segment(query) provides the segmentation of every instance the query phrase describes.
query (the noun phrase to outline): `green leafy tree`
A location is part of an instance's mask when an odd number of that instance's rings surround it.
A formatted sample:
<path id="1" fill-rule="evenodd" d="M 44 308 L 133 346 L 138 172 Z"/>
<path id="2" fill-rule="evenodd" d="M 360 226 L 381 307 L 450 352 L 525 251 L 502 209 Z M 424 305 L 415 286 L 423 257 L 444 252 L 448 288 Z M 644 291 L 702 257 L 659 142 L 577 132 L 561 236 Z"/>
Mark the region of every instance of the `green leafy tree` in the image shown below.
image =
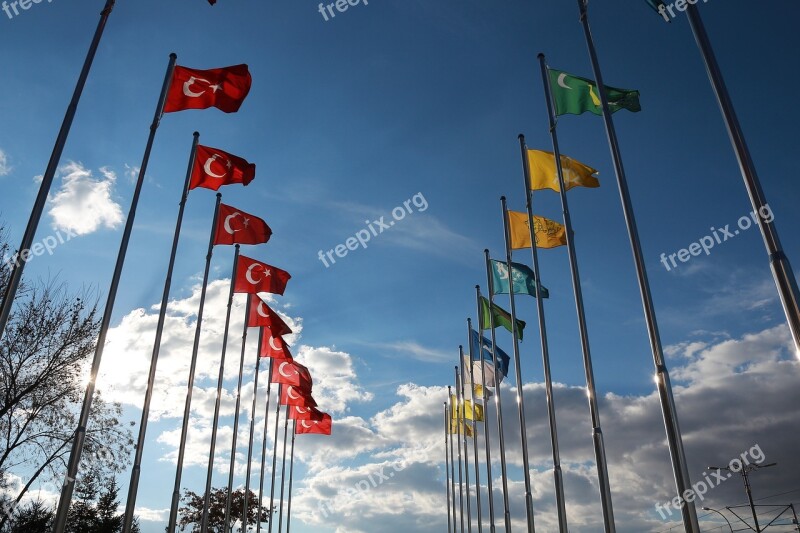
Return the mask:
<path id="1" fill-rule="evenodd" d="M 244 501 L 244 489 L 233 491 L 231 498 L 231 528 L 228 532 L 224 531 L 224 517 L 227 493 L 227 487 L 212 489 L 209 502 L 209 518 L 208 531 L 215 533 L 228 533 L 233 530 L 233 524 L 237 521 L 242 524 Z M 185 489 L 179 510 L 180 518 L 178 524 L 180 531 L 188 531 L 192 533 L 201 531 L 200 523 L 201 523 L 204 500 L 204 496 Z M 268 509 L 262 507 L 260 518 L 258 514 L 258 496 L 253 492 L 248 490 L 248 501 L 247 524 L 254 525 L 258 523 L 268 523 L 271 513 Z M 240 524 L 239 532 L 244 531 Z"/>

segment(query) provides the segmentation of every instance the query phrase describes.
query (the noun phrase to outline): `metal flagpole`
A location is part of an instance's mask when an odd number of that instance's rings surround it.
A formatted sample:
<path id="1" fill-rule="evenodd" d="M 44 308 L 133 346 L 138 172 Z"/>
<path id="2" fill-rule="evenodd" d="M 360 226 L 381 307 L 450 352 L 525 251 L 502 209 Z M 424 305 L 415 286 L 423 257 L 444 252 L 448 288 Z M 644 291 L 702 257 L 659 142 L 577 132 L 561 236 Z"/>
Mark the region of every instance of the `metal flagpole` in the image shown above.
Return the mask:
<path id="1" fill-rule="evenodd" d="M 459 427 L 463 426 L 463 431 L 459 437 L 463 439 L 464 461 L 464 476 L 465 486 L 466 506 L 467 528 L 468 533 L 472 533 L 471 501 L 469 471 L 469 452 L 467 436 L 467 429 L 465 412 L 464 389 L 464 361 L 463 346 L 459 346 L 459 353 L 461 372 L 456 367 L 457 391 L 458 417 Z"/>
<path id="2" fill-rule="evenodd" d="M 690 3 L 687 12 L 690 25 L 704 62 L 733 146 L 754 212 L 761 214 L 769 207 L 731 99 L 697 6 Z M 766 221 L 763 215 L 756 217 L 769 257 L 770 265 L 780 298 L 795 345 L 796 355 L 800 358 L 800 298 L 795 276 L 781 245 L 777 230 L 772 220 Z"/>
<path id="3" fill-rule="evenodd" d="M 291 511 L 293 479 L 294 452 L 296 433 L 296 426 L 297 422 L 295 419 L 293 422 L 292 438 L 290 456 L 289 486 L 288 489 L 287 518 L 287 528 L 286 533 L 290 532 Z"/>
<path id="4" fill-rule="evenodd" d="M 170 57 L 161 93 L 158 102 L 135 188 L 116 263 L 99 332 L 98 339 L 77 427 L 75 432 L 66 475 L 53 526 L 54 533 L 64 533 L 67 516 L 71 502 L 85 438 L 86 431 L 95 389 L 95 383 L 104 351 L 107 333 L 109 328 L 121 276 L 141 191 L 157 129 L 160 123 L 167 94 L 177 57 L 173 52 Z"/>
<path id="5" fill-rule="evenodd" d="M 459 498 L 461 533 L 465 533 L 465 527 L 464 523 L 465 519 L 464 506 L 463 467 L 463 464 L 461 452 L 461 445 L 462 441 L 461 436 L 463 425 L 459 415 L 460 408 L 457 396 L 459 388 L 458 385 L 458 367 L 456 367 L 456 382 L 455 417 L 457 430 L 456 432 L 458 452 L 459 480 Z M 451 394 L 451 403 L 453 399 Z"/>
<path id="6" fill-rule="evenodd" d="M 452 426 L 453 420 L 456 420 L 457 405 L 453 405 L 452 387 L 448 385 L 448 397 L 451 429 L 450 430 L 450 447 L 451 463 L 453 503 L 453 532 L 456 533 L 457 528 L 456 523 L 459 518 L 461 525 L 460 532 L 464 533 L 463 506 L 463 493 L 460 450 L 460 439 L 453 439 Z M 453 441 L 456 440 L 459 452 L 458 460 L 459 470 L 459 496 L 460 512 L 457 512 L 456 505 L 455 476 L 455 457 L 453 449 Z"/>
<path id="7" fill-rule="evenodd" d="M 478 532 L 482 533 L 481 493 L 479 469 L 479 456 L 477 440 L 478 424 L 477 425 L 475 406 L 475 395 L 474 390 L 475 386 L 474 377 L 474 355 L 470 349 L 469 351 L 470 355 L 469 374 L 473 419 L 473 447 L 475 471 L 476 498 L 477 500 L 477 516 Z M 472 328 L 471 319 L 467 317 L 468 329 L 468 335 L 467 340 L 468 344 L 471 348 L 471 334 Z M 464 411 L 466 416 L 466 397 L 462 388 L 462 395 L 465 405 Z M 463 376 L 462 387 L 467 377 L 466 372 Z"/>
<path id="8" fill-rule="evenodd" d="M 108 19 L 115 5 L 115 0 L 107 0 L 100 15 L 100 19 L 75 88 L 73 95 L 69 104 L 47 166 L 28 222 L 7 284 L 0 309 L 0 339 L 4 333 L 22 276 L 25 265 L 30 256 L 30 251 L 61 157 L 95 56 Z"/>
<path id="9" fill-rule="evenodd" d="M 221 193 L 217 193 L 215 207 L 206 259 L 195 333 L 192 355 L 190 362 L 190 367 L 180 442 L 178 450 L 178 456 L 175 480 L 167 529 L 167 533 L 174 533 L 176 528 L 178 507 L 179 503 L 182 472 L 186 445 L 194 382 L 204 310 L 205 301 L 216 230 L 219 208 L 221 201 Z"/>
<path id="10" fill-rule="evenodd" d="M 448 502 L 448 513 L 452 515 L 452 526 L 448 528 L 448 532 L 457 533 L 456 529 L 457 523 L 455 484 L 455 477 L 453 445 L 453 440 L 451 431 L 452 423 L 452 413 L 450 409 L 450 396 L 448 396 L 448 402 L 445 403 L 445 420 L 446 442 L 449 438 L 449 450 L 448 481 L 448 493 L 453 497 Z M 448 387 L 448 395 L 450 392 L 450 387 Z M 448 451 L 446 447 L 446 453 Z"/>
<path id="11" fill-rule="evenodd" d="M 199 136 L 199 132 L 194 132 L 188 167 L 179 207 L 179 209 L 166 278 L 156 332 L 156 336 L 150 366 L 146 391 L 137 443 L 135 447 L 135 456 L 127 499 L 123 525 L 123 533 L 130 533 L 133 524 L 134 512 L 140 476 L 142 458 L 150 407 L 153 391 L 156 371 L 171 286 L 172 277 L 185 207 L 189 191 L 189 185 L 194 164 Z"/>
<path id="12" fill-rule="evenodd" d="M 208 530 L 209 510 L 215 450 L 219 419 L 220 404 L 222 389 L 229 331 L 230 319 L 233 301 L 236 278 L 240 249 L 240 245 L 236 244 L 235 251 L 229 296 L 227 306 L 226 320 L 225 324 L 217 387 L 210 448 L 201 524 L 201 533 L 205 533 Z M 247 322 L 247 315 L 245 315 L 245 325 Z"/>
<path id="13" fill-rule="evenodd" d="M 517 398 L 523 459 L 524 478 L 526 495 L 526 509 L 527 525 L 529 533 L 535 532 L 534 520 L 532 490 L 530 476 L 526 422 L 524 407 L 523 384 L 521 373 L 520 357 L 516 324 L 516 313 L 513 286 L 509 289 L 510 311 L 512 323 L 513 347 L 516 378 Z M 513 271 L 512 267 L 509 226 L 506 204 L 506 199 L 503 195 L 501 199 L 503 214 L 505 246 L 507 268 L 510 277 Z"/>
<path id="14" fill-rule="evenodd" d="M 601 425 L 593 368 L 580 279 L 566 189 L 556 128 L 556 122 L 547 67 L 544 54 L 538 54 L 542 72 L 548 116 L 556 169 L 559 185 L 571 272 L 579 329 L 592 424 L 593 442 L 598 474 L 598 479 L 606 533 L 616 532 L 606 453 Z M 530 198 L 530 173 L 524 136 L 520 137 L 527 192 Z"/>
<path id="15" fill-rule="evenodd" d="M 656 372 L 656 378 L 678 496 L 682 499 L 686 490 L 691 489 L 691 482 L 686 461 L 674 398 L 668 371 L 666 366 L 651 293 L 634 214 L 615 129 L 601 72 L 588 20 L 587 0 L 578 0 L 581 21 L 603 111 L 603 117 L 616 174 L 623 210 L 632 250 Z M 685 530 L 689 533 L 700 533 L 694 501 L 685 501 L 681 509 Z"/>
<path id="16" fill-rule="evenodd" d="M 243 378 L 244 365 L 246 352 L 246 343 L 248 327 L 250 305 L 252 301 L 252 295 L 248 293 L 247 297 L 243 330 L 239 372 L 237 390 L 232 441 L 230 466 L 227 490 L 224 519 L 224 527 L 226 531 L 230 520 L 230 515 L 234 476 L 236 457 L 236 451 L 241 401 L 241 389 Z"/>
<path id="17" fill-rule="evenodd" d="M 281 384 L 278 384 L 276 402 L 276 415 L 274 437 L 274 443 L 272 463 L 272 474 L 270 498 L 270 505 L 269 510 L 270 516 L 268 532 L 272 533 L 274 513 L 275 472 L 277 464 L 277 458 L 278 436 L 280 413 Z"/>
<path id="18" fill-rule="evenodd" d="M 265 470 L 266 452 L 270 399 L 273 369 L 273 362 L 270 358 L 269 365 L 267 390 L 265 410 L 265 415 L 261 455 L 261 460 L 257 518 L 257 533 L 260 533 L 261 529 L 261 518 L 263 494 L 264 476 Z"/>
<path id="19" fill-rule="evenodd" d="M 496 529 L 495 524 L 494 503 L 492 483 L 491 455 L 490 436 L 487 412 L 488 405 L 485 372 L 485 356 L 480 342 L 478 348 L 480 352 L 481 386 L 484 412 L 483 416 L 485 440 L 485 449 L 487 472 L 487 488 L 489 504 L 490 524 L 490 529 L 491 533 L 495 533 Z M 481 317 L 481 298 L 480 287 L 476 284 L 477 312 L 479 339 L 483 336 L 483 323 Z M 472 345 L 472 329 L 470 326 L 469 339 L 471 349 L 475 349 Z M 474 386 L 473 382 L 473 410 L 475 401 Z"/>
<path id="20" fill-rule="evenodd" d="M 289 405 L 286 405 L 285 418 L 284 436 L 282 465 L 281 478 L 280 509 L 279 507 L 279 522 L 278 533 L 281 533 L 282 529 L 283 517 L 284 495 L 286 468 L 286 453 L 288 433 L 289 417 Z"/>
<path id="21" fill-rule="evenodd" d="M 498 427 L 501 470 L 501 475 L 503 490 L 504 512 L 504 520 L 506 533 L 511 532 L 511 526 L 508 483 L 506 462 L 503 420 L 499 370 L 499 366 L 497 362 L 495 330 L 494 316 L 490 312 L 490 332 L 492 344 L 492 356 L 494 371 L 495 402 L 496 406 Z M 489 296 L 489 301 L 490 309 L 494 299 L 494 290 L 491 267 L 491 260 L 489 254 L 489 250 L 485 248 L 484 252 L 487 276 L 487 285 Z M 510 283 L 510 291 L 512 287 Z M 483 349 L 481 351 L 483 357 Z"/>
<path id="22" fill-rule="evenodd" d="M 541 276 L 538 259 L 538 251 L 536 243 L 532 201 L 532 193 L 529 186 L 530 178 L 524 136 L 520 135 L 519 139 L 522 152 L 528 222 L 531 242 L 531 249 L 533 266 L 536 284 L 536 301 L 542 353 L 549 426 L 550 431 L 556 501 L 560 533 L 567 533 L 568 529 L 564 490 L 563 475 L 560 463 L 560 455 L 550 361 L 545 315 L 542 295 Z M 509 269 L 509 282 L 511 286 L 509 290 L 513 292 L 513 272 Z M 602 456 L 603 462 L 598 461 L 598 465 L 602 464 L 605 472 L 605 455 L 603 450 Z M 592 399 L 594 396 L 594 387 L 593 380 L 590 388 Z M 584 347 L 584 355 L 588 357 L 588 342 Z M 603 504 L 605 517 L 606 503 L 611 504 L 604 499 Z M 599 423 L 592 426 L 599 431 Z M 595 432 L 595 445 L 599 441 Z M 601 487 L 604 477 L 600 475 Z M 593 408 L 592 415 L 593 422 L 595 413 Z"/>
<path id="23" fill-rule="evenodd" d="M 448 449 L 448 416 L 447 401 L 444 404 L 444 424 L 445 442 L 446 464 L 445 473 L 446 471 L 446 491 L 447 501 L 448 523 L 448 532 L 452 532 L 453 527 L 450 492 L 450 459 Z"/>
<path id="24" fill-rule="evenodd" d="M 249 432 L 248 451 L 246 469 L 245 496 L 243 506 L 243 525 L 242 530 L 247 531 L 249 522 L 248 517 L 248 507 L 250 490 L 251 470 L 252 453 L 254 437 L 255 419 L 255 414 L 257 401 L 258 383 L 259 372 L 260 370 L 261 357 L 257 356 L 254 381 L 253 401 L 251 411 L 251 416 Z M 264 329 L 262 326 L 259 330 L 258 346 L 260 350 L 264 334 Z"/>

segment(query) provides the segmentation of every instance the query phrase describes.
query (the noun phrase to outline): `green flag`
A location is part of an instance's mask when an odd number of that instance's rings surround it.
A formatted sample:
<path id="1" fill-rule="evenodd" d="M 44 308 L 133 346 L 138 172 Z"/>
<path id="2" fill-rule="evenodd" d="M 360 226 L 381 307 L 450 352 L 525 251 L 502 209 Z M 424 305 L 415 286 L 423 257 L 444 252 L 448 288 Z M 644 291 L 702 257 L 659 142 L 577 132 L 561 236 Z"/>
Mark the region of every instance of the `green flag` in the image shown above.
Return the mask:
<path id="1" fill-rule="evenodd" d="M 527 294 L 536 297 L 536 280 L 534 272 L 526 265 L 512 262 L 512 281 L 514 294 Z M 509 276 L 507 266 L 505 262 L 495 260 L 491 260 L 492 274 L 492 284 L 494 294 L 507 294 L 510 292 L 509 283 Z M 542 285 L 542 298 L 549 298 L 549 291 Z"/>
<path id="2" fill-rule="evenodd" d="M 491 303 L 491 313 L 495 327 L 501 326 L 513 333 L 511 315 L 506 311 L 496 304 Z M 492 320 L 489 311 L 490 307 L 489 302 L 485 297 L 481 296 L 480 301 L 481 316 L 480 317 L 480 328 L 486 330 L 491 329 Z M 523 332 L 526 324 L 523 320 L 516 319 L 518 336 L 520 340 L 523 340 Z"/>
<path id="3" fill-rule="evenodd" d="M 551 87 L 557 116 L 568 114 L 574 114 L 579 115 L 587 111 L 602 116 L 602 108 L 598 90 L 594 81 L 571 75 L 565 72 L 553 69 L 548 69 Z M 624 108 L 633 112 L 637 112 L 641 110 L 638 90 L 619 89 L 606 86 L 606 91 L 609 103 L 609 108 L 612 113 Z"/>

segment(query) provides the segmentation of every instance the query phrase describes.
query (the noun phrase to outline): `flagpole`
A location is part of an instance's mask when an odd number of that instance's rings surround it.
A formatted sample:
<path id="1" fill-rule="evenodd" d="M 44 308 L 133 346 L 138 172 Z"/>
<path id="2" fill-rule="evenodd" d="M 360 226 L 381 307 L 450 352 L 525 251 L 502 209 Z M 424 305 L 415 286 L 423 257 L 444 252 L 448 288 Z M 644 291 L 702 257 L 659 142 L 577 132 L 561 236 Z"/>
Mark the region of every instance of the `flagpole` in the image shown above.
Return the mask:
<path id="1" fill-rule="evenodd" d="M 273 362 L 270 358 L 269 366 L 267 390 L 265 410 L 265 415 L 261 453 L 260 479 L 259 484 L 258 510 L 257 513 L 257 533 L 260 533 L 261 529 L 261 518 L 263 494 L 264 476 L 265 471 L 266 453 L 270 399 L 272 381 L 273 367 Z"/>
<path id="2" fill-rule="evenodd" d="M 288 434 L 289 416 L 289 404 L 286 405 L 285 417 L 284 436 L 282 465 L 281 478 L 280 506 L 279 511 L 279 524 L 278 533 L 282 533 L 283 513 L 284 496 L 286 467 L 286 451 Z"/>
<path id="3" fill-rule="evenodd" d="M 450 459 L 448 449 L 448 416 L 447 401 L 444 404 L 444 422 L 445 444 L 446 466 L 445 470 L 446 474 L 446 489 L 447 501 L 448 523 L 448 532 L 453 532 L 453 522 L 451 518 L 450 478 Z"/>
<path id="4" fill-rule="evenodd" d="M 501 476 L 503 489 L 504 511 L 504 520 L 506 532 L 511 532 L 511 525 L 508 484 L 503 423 L 501 393 L 500 387 L 499 366 L 497 360 L 494 316 L 490 312 L 490 332 L 492 344 L 492 354 L 494 374 L 495 402 L 497 413 L 501 470 Z M 488 248 L 484 252 L 487 276 L 487 287 L 489 295 L 489 300 L 490 310 L 494 300 L 494 288 L 492 279 L 491 262 Z M 510 283 L 509 290 L 514 290 Z"/>
<path id="5" fill-rule="evenodd" d="M 554 161 L 558 178 L 566 237 L 579 329 L 592 424 L 593 443 L 598 473 L 598 479 L 604 518 L 605 533 L 612 533 L 616 531 L 608 466 L 603 435 L 600 422 L 600 417 L 585 312 L 571 220 L 558 140 L 555 115 L 545 56 L 541 52 L 538 56 L 541 65 L 549 123 L 554 155 Z M 526 190 L 530 196 L 530 173 L 524 136 L 520 136 L 520 141 L 526 178 Z"/>
<path id="6" fill-rule="evenodd" d="M 609 107 L 608 100 L 588 19 L 587 0 L 578 0 L 581 21 L 603 111 L 603 117 L 618 184 L 625 219 L 637 273 L 637 277 L 656 371 L 656 378 L 675 480 L 677 494 L 681 499 L 686 491 L 692 488 L 680 430 L 675 402 L 668 371 L 666 366 L 653 302 L 634 214 L 627 183 L 615 128 Z M 686 500 L 681 510 L 685 529 L 689 533 L 699 533 L 700 529 L 697 518 L 695 502 Z"/>
<path id="7" fill-rule="evenodd" d="M 293 480 L 294 451 L 296 434 L 296 427 L 297 421 L 293 420 L 293 425 L 291 446 L 290 459 L 289 486 L 288 491 L 287 516 L 287 528 L 286 533 L 290 532 L 291 511 Z"/>
<path id="8" fill-rule="evenodd" d="M 459 346 L 459 356 L 461 371 L 456 368 L 457 398 L 458 407 L 459 427 L 463 424 L 464 428 L 463 432 L 459 437 L 463 439 L 464 459 L 464 475 L 466 503 L 467 529 L 468 533 L 472 533 L 471 501 L 469 471 L 469 452 L 466 428 L 464 393 L 464 362 L 463 346 Z"/>
<path id="9" fill-rule="evenodd" d="M 448 400 L 450 404 L 450 412 L 451 416 L 450 421 L 452 425 L 452 420 L 456 419 L 456 443 L 458 450 L 459 506 L 460 508 L 457 514 L 455 500 L 456 500 L 455 487 L 455 467 L 451 463 L 451 468 L 453 476 L 453 496 L 454 524 L 453 528 L 455 533 L 456 529 L 456 513 L 460 519 L 460 532 L 464 533 L 464 514 L 463 509 L 464 505 L 463 498 L 462 467 L 460 437 L 460 424 L 457 419 L 458 406 L 453 404 L 452 386 L 448 386 Z M 450 445 L 451 449 L 451 456 L 455 462 L 455 457 L 453 453 L 453 438 L 451 433 Z"/>
<path id="10" fill-rule="evenodd" d="M 24 268 L 27 261 L 20 256 L 24 256 L 29 259 L 30 249 L 48 198 L 52 185 L 82 94 L 87 79 L 108 19 L 115 5 L 115 0 L 107 0 L 103 9 L 93 38 L 75 88 L 73 95 L 69 104 L 48 163 L 28 222 L 5 291 L 0 309 L 0 339 L 5 331 L 13 304 L 22 278 Z"/>
<path id="11" fill-rule="evenodd" d="M 463 425 L 459 417 L 460 407 L 458 399 L 458 393 L 459 389 L 458 382 L 458 367 L 456 367 L 456 379 L 455 384 L 456 394 L 455 407 L 457 432 L 456 430 L 458 453 L 459 477 L 459 499 L 460 511 L 461 533 L 465 532 L 464 494 L 463 479 L 463 464 L 461 452 L 462 448 L 462 442 L 461 433 Z"/>
<path id="12" fill-rule="evenodd" d="M 689 3 L 687 14 L 691 28 L 704 62 L 738 161 L 741 172 L 754 212 L 761 213 L 769 207 L 741 127 L 720 68 L 697 6 Z M 796 349 L 796 355 L 800 358 L 800 298 L 795 275 L 780 242 L 777 230 L 772 220 L 766 221 L 763 216 L 756 217 L 769 257 L 770 265 Z"/>
<path id="13" fill-rule="evenodd" d="M 225 364 L 229 332 L 230 320 L 236 281 L 237 270 L 240 251 L 240 244 L 235 245 L 235 251 L 229 296 L 227 306 L 226 319 L 223 336 L 223 340 L 216 394 L 209 458 L 201 523 L 201 533 L 205 533 L 208 529 L 209 511 L 211 489 L 216 441 L 219 421 L 219 415 Z M 247 322 L 247 314 L 245 317 L 245 325 Z"/>
<path id="14" fill-rule="evenodd" d="M 476 498 L 477 498 L 477 520 L 479 533 L 482 533 L 481 502 L 480 478 L 479 473 L 479 455 L 477 441 L 477 437 L 478 425 L 475 419 L 476 415 L 475 411 L 474 374 L 474 362 L 473 360 L 474 354 L 472 354 L 470 348 L 470 357 L 469 374 L 472 400 L 473 420 L 473 447 L 475 470 Z M 471 348 L 471 334 L 472 328 L 471 319 L 467 317 L 468 329 L 467 343 Z M 462 387 L 462 395 L 465 401 L 465 416 L 466 414 L 466 398 Z M 467 380 L 464 373 L 462 383 Z M 491 500 L 491 493 L 489 493 L 490 498 Z"/>
<path id="15" fill-rule="evenodd" d="M 450 493 L 453 497 L 451 507 L 452 507 L 453 523 L 452 532 L 457 533 L 456 528 L 456 523 L 458 514 L 456 511 L 456 472 L 455 457 L 453 454 L 453 437 L 452 428 L 453 414 L 450 387 L 447 387 L 447 403 L 445 404 L 447 411 L 447 423 L 452 425 L 448 426 L 447 427 L 448 438 L 450 439 L 450 478 L 448 481 L 450 484 Z"/>
<path id="16" fill-rule="evenodd" d="M 242 343 L 235 409 L 231 454 L 231 458 L 228 483 L 225 508 L 224 521 L 223 523 L 226 531 L 230 520 L 231 504 L 236 456 L 237 435 L 238 431 L 241 402 L 241 389 L 243 378 L 244 365 L 246 352 L 246 345 L 249 317 L 249 312 L 252 299 L 252 294 L 248 294 L 246 303 L 244 324 L 243 328 Z"/>
<path id="17" fill-rule="evenodd" d="M 519 134 L 523 166 L 523 175 L 531 245 L 532 258 L 536 283 L 536 301 L 541 343 L 553 461 L 553 465 L 560 532 L 566 533 L 568 529 L 563 480 L 563 475 L 560 463 L 560 456 L 548 342 L 542 293 L 541 276 L 538 259 L 538 252 L 535 231 L 530 183 L 530 173 L 524 136 Z M 589 392 L 595 450 L 604 516 L 605 532 L 609 533 L 614 530 L 613 515 L 611 508 L 610 491 L 606 492 L 608 484 L 605 457 L 596 406 L 593 373 L 590 377 L 591 367 L 591 360 L 589 356 L 581 296 L 579 308 L 579 321 L 584 360 L 587 370 L 587 385 Z M 567 235 L 567 243 L 570 248 L 570 263 L 573 268 L 573 284 L 576 288 L 576 303 L 580 289 L 577 273 L 577 264 L 573 262 L 571 230 L 566 204 L 564 203 L 565 222 Z M 551 133 L 555 135 L 554 124 L 551 122 Z M 561 161 L 557 153 L 555 161 Z M 559 176 L 562 168 L 558 164 Z"/>
<path id="18" fill-rule="evenodd" d="M 479 346 L 480 356 L 481 379 L 482 395 L 484 411 L 483 417 L 485 440 L 485 449 L 487 472 L 487 487 L 489 503 L 490 523 L 490 529 L 491 533 L 496 532 L 492 481 L 491 454 L 490 436 L 487 412 L 487 394 L 485 374 L 485 358 L 483 348 Z M 483 338 L 483 324 L 481 320 L 481 295 L 479 285 L 475 285 L 478 316 L 477 314 L 479 339 Z M 470 326 L 470 346 L 472 347 L 471 337 L 472 329 Z M 473 411 L 475 399 L 474 388 L 473 389 Z"/>
<path id="19" fill-rule="evenodd" d="M 278 383 L 276 402 L 276 415 L 274 437 L 274 443 L 272 463 L 272 474 L 269 511 L 270 515 L 268 533 L 272 533 L 274 513 L 275 472 L 277 464 L 277 458 L 278 436 L 280 413 L 280 402 L 282 385 Z"/>
<path id="20" fill-rule="evenodd" d="M 513 346 L 516 378 L 517 396 L 523 460 L 525 490 L 527 526 L 529 533 L 535 532 L 533 505 L 532 490 L 530 476 L 526 421 L 524 409 L 523 383 L 521 373 L 520 357 L 516 321 L 516 313 L 513 286 L 509 288 L 510 310 L 512 325 Z M 512 267 L 509 226 L 506 204 L 506 199 L 503 195 L 501 199 L 503 214 L 506 260 L 509 276 L 513 271 Z M 537 299 L 541 295 L 537 293 Z"/>
<path id="21" fill-rule="evenodd" d="M 247 531 L 249 522 L 248 517 L 249 490 L 251 478 L 251 468 L 253 444 L 254 439 L 255 415 L 257 400 L 258 384 L 258 380 L 260 368 L 261 358 L 259 353 L 256 364 L 254 382 L 253 400 L 252 404 L 250 426 L 249 431 L 248 454 L 247 458 L 245 490 L 245 497 L 243 507 L 243 514 L 244 518 L 243 531 Z M 264 334 L 263 326 L 259 331 L 258 345 L 260 350 Z"/>
<path id="22" fill-rule="evenodd" d="M 194 163 L 199 136 L 199 132 L 194 132 L 188 167 L 179 207 L 179 209 L 169 262 L 156 331 L 156 336 L 150 366 L 137 443 L 135 447 L 135 456 L 127 499 L 123 527 L 123 533 L 130 533 L 133 524 L 134 512 L 139 483 L 143 451 L 157 365 L 171 286 L 172 278 L 186 202 L 188 197 L 190 180 Z"/>
<path id="23" fill-rule="evenodd" d="M 201 332 L 208 281 L 217 225 L 217 221 L 221 199 L 221 193 L 217 193 L 215 207 L 209 241 L 202 285 L 192 354 L 190 362 L 190 367 L 180 442 L 178 450 L 178 456 L 175 480 L 170 510 L 167 533 L 174 533 L 176 528 L 178 507 L 180 498 L 181 479 L 187 439 L 190 413 Z"/>
<path id="24" fill-rule="evenodd" d="M 75 432 L 66 475 L 53 526 L 54 533 L 64 533 L 66 522 L 80 462 L 89 417 L 95 389 L 95 383 L 102 358 L 124 263 L 147 167 L 156 132 L 160 122 L 177 55 L 171 53 L 162 89 L 157 106 L 139 173 L 121 243 L 103 316 L 83 402 L 78 424 Z"/>

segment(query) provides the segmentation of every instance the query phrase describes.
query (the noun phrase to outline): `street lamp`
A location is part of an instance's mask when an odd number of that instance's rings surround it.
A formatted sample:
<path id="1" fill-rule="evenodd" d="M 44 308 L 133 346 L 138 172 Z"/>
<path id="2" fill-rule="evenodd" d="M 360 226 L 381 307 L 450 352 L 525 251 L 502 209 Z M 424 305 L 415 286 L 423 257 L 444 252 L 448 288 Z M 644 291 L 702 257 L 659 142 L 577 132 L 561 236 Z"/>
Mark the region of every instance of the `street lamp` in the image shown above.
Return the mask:
<path id="1" fill-rule="evenodd" d="M 761 529 L 759 525 L 751 491 L 748 475 L 749 472 L 763 468 L 776 466 L 777 462 L 764 465 L 750 464 L 735 470 L 730 467 L 719 467 L 709 466 L 707 470 L 726 470 L 732 473 L 738 472 L 742 475 L 754 522 L 756 533 L 761 533 Z"/>
<path id="2" fill-rule="evenodd" d="M 718 510 L 707 507 L 702 507 L 702 510 L 709 511 L 719 514 L 726 522 L 729 526 L 731 533 L 733 533 L 732 525 L 725 515 Z"/>

